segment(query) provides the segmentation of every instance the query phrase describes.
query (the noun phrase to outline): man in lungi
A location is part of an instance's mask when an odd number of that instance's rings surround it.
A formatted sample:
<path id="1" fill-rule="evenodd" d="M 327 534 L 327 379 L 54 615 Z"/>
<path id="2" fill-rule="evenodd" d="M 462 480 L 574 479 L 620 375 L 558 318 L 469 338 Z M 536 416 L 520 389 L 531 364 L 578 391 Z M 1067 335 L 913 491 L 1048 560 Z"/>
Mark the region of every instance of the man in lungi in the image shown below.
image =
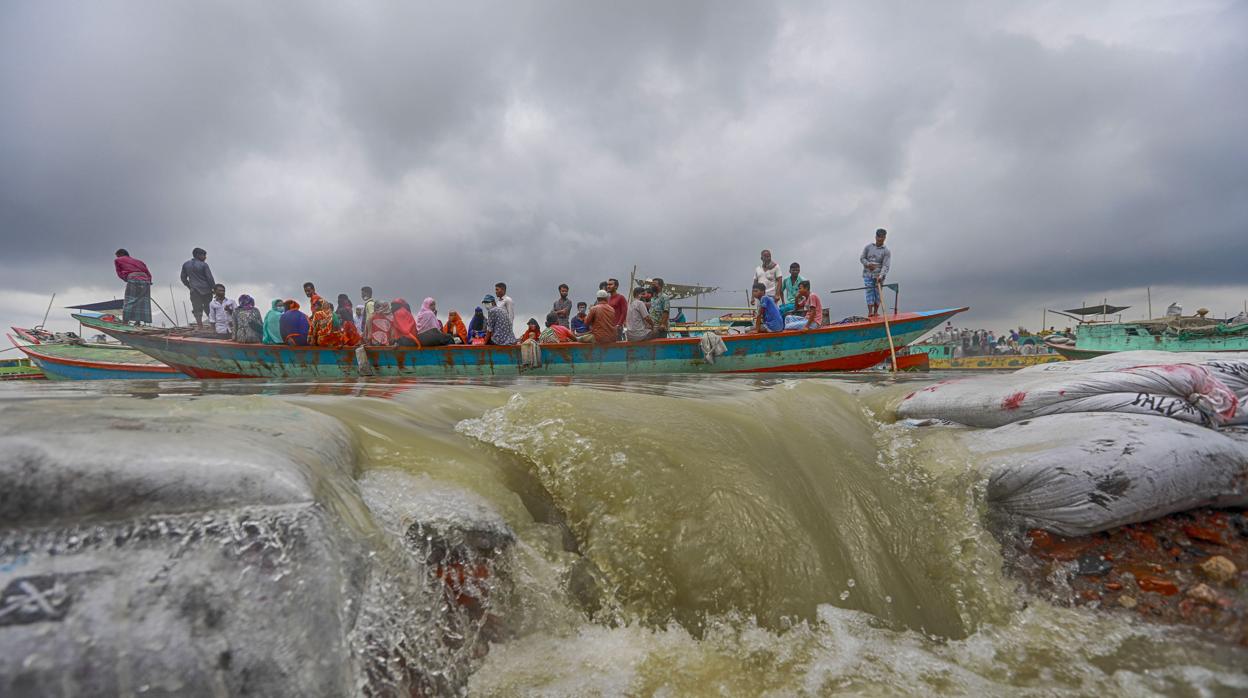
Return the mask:
<path id="1" fill-rule="evenodd" d="M 884 243 L 888 232 L 882 228 L 876 230 L 874 242 L 867 244 L 862 253 L 860 260 L 863 267 L 863 280 L 865 288 L 865 298 L 868 309 L 868 317 L 873 317 L 879 314 L 880 304 L 880 292 L 890 267 L 891 253 Z"/>
<path id="2" fill-rule="evenodd" d="M 126 282 L 123 310 L 123 321 L 128 324 L 132 322 L 137 325 L 142 323 L 151 324 L 152 320 L 150 290 L 152 282 L 152 277 L 145 263 L 130 256 L 125 248 L 115 251 L 115 270 L 119 278 Z"/>

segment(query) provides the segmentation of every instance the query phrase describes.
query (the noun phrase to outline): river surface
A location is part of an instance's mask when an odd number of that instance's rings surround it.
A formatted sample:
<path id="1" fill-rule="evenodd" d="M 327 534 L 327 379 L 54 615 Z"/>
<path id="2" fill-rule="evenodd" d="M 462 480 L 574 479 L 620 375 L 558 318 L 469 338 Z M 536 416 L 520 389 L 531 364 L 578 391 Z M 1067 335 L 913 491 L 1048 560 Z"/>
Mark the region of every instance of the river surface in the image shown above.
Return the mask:
<path id="1" fill-rule="evenodd" d="M 0 401 L 26 401 L 70 418 L 81 401 L 104 401 L 120 415 L 161 402 L 171 409 L 190 403 L 246 406 L 236 414 L 218 408 L 214 420 L 287 402 L 337 418 L 353 434 L 360 480 L 402 470 L 433 490 L 444 485 L 469 490 L 494 508 L 516 533 L 506 637 L 474 666 L 466 688 L 470 695 L 785 695 L 826 693 L 980 695 L 1243 695 L 1248 692 L 1248 652 L 1206 640 L 1193 630 L 1150 625 L 1120 614 L 1059 606 L 1027 594 L 1003 569 L 1002 540 L 984 524 L 983 478 L 951 429 L 915 429 L 886 419 L 895 398 L 941 376 L 894 379 L 885 376 L 474 381 L 336 383 L 256 382 L 111 382 L 0 386 Z"/>

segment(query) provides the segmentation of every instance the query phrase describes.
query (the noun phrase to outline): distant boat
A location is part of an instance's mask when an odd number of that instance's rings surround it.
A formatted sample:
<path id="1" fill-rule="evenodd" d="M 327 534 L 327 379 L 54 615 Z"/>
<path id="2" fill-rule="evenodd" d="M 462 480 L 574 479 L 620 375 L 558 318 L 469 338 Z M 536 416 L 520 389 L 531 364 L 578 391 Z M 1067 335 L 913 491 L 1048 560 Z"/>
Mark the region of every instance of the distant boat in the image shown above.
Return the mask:
<path id="1" fill-rule="evenodd" d="M 1074 340 L 1063 337 L 1046 339 L 1046 345 L 1068 359 L 1079 360 L 1123 351 L 1142 350 L 1177 352 L 1248 352 L 1248 323 L 1233 324 L 1199 316 L 1177 316 L 1134 322 L 1087 323 L 1078 325 Z"/>
<path id="2" fill-rule="evenodd" d="M 33 380 L 42 380 L 47 378 L 42 370 L 32 364 L 29 358 L 6 358 L 0 360 L 0 381 Z"/>
<path id="3" fill-rule="evenodd" d="M 460 376 L 686 374 L 761 372 L 846 371 L 866 369 L 889 356 L 889 343 L 882 317 L 814 329 L 762 334 L 732 334 L 721 337 L 727 352 L 710 361 L 704 358 L 699 338 L 672 338 L 642 342 L 622 342 L 603 345 L 576 343 L 542 344 L 535 353 L 518 346 L 459 345 L 427 348 L 366 347 L 367 372 L 377 376 Z M 75 316 L 84 326 L 101 331 L 195 378 L 354 378 L 361 375 L 355 350 L 241 343 L 189 336 L 165 330 L 135 327 L 85 316 Z M 894 343 L 901 348 L 967 307 L 894 314 L 888 317 Z"/>
<path id="4" fill-rule="evenodd" d="M 27 329 L 12 328 L 19 336 L 38 339 L 38 343 L 8 335 L 11 342 L 21 351 L 51 380 L 149 379 L 180 379 L 185 377 L 178 371 L 136 350 L 120 344 L 90 343 L 63 339 L 48 341 L 46 334 Z"/>
<path id="5" fill-rule="evenodd" d="M 998 354 L 963 356 L 954 356 L 961 344 L 947 343 L 924 343 L 912 345 L 906 349 L 910 354 L 923 353 L 928 356 L 930 369 L 935 370 L 1017 370 L 1025 367 L 1066 360 L 1062 355 L 1051 353 L 1023 354 Z"/>

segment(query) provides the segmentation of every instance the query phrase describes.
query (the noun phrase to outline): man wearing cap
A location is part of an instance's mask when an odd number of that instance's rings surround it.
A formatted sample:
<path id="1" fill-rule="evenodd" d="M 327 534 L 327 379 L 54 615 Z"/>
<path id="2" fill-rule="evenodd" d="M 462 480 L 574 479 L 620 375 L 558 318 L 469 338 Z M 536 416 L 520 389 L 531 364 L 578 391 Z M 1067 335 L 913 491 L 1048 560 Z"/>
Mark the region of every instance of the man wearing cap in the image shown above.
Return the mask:
<path id="1" fill-rule="evenodd" d="M 488 295 L 482 300 L 486 310 L 485 335 L 485 343 L 495 345 L 513 345 L 517 343 L 511 319 L 506 309 L 497 305 L 493 296 Z"/>
<path id="2" fill-rule="evenodd" d="M 590 329 L 590 334 L 582 340 L 600 344 L 613 343 L 619 340 L 619 330 L 616 324 L 615 313 L 608 301 L 610 294 L 605 290 L 598 290 L 596 297 L 596 304 L 587 312 L 586 321 Z"/>
<path id="3" fill-rule="evenodd" d="M 891 253 L 885 245 L 887 233 L 886 229 L 880 228 L 875 231 L 875 241 L 866 245 L 860 258 L 860 262 L 863 267 L 863 279 L 865 290 L 865 298 L 868 309 L 868 317 L 873 317 L 879 314 L 880 304 L 880 291 L 888 274 L 891 258 Z"/>

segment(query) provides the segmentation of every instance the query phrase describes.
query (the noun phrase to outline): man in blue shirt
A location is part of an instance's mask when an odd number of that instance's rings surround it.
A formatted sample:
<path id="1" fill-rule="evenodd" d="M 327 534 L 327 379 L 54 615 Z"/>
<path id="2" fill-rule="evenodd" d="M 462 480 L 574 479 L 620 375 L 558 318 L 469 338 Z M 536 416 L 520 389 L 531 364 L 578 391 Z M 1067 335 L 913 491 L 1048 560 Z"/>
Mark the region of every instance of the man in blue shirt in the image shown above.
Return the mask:
<path id="1" fill-rule="evenodd" d="M 758 304 L 753 331 L 758 333 L 777 332 L 784 330 L 784 321 L 774 298 L 767 293 L 766 285 L 759 283 L 754 283 L 752 291 L 753 297 Z"/>

